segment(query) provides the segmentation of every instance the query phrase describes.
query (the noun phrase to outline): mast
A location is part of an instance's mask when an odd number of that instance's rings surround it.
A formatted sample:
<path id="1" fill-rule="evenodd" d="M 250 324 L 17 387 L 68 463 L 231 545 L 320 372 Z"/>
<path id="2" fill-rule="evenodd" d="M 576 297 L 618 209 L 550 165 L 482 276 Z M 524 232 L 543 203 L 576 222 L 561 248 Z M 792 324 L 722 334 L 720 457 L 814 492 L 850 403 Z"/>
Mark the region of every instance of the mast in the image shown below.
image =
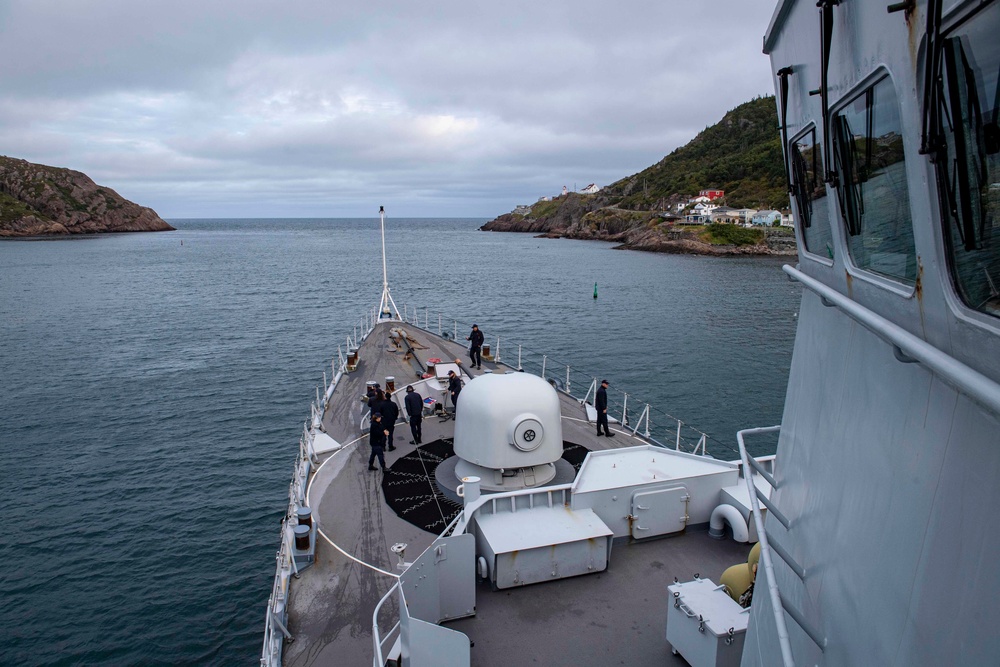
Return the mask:
<path id="1" fill-rule="evenodd" d="M 385 245 L 385 236 L 384 219 L 385 217 L 384 206 L 380 206 L 379 212 L 380 216 L 381 231 L 382 251 L 383 275 L 383 290 L 379 308 L 380 318 L 391 318 L 395 313 L 395 319 L 401 319 L 397 308 L 391 296 L 387 279 L 387 269 Z"/>

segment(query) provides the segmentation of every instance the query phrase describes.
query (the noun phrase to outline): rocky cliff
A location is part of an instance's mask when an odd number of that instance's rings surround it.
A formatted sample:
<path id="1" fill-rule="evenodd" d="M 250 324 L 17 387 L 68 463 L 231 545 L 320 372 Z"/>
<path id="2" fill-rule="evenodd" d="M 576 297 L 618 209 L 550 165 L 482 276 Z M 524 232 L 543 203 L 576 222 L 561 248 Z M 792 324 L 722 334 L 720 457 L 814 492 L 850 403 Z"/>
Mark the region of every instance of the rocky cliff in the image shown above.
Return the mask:
<path id="1" fill-rule="evenodd" d="M 619 243 L 621 248 L 666 252 L 720 255 L 769 254 L 796 255 L 794 237 L 784 230 L 747 230 L 740 232 L 683 225 L 660 214 L 679 211 L 701 188 L 725 189 L 726 197 L 715 202 L 736 208 L 777 209 L 788 207 L 788 195 L 785 179 L 774 97 L 762 97 L 743 104 L 730 111 L 715 125 L 707 128 L 688 143 L 645 170 L 611 184 L 596 194 L 571 193 L 518 208 L 484 225 L 482 230 L 528 232 L 546 236 L 601 240 Z"/>
<path id="2" fill-rule="evenodd" d="M 174 229 L 151 209 L 128 201 L 109 188 L 99 186 L 83 173 L 67 169 L 36 164 L 14 158 L 0 156 L 0 237 L 82 234 L 110 232 L 167 231 Z"/>
<path id="3" fill-rule="evenodd" d="M 737 255 L 796 255 L 797 251 L 793 231 L 780 228 L 750 229 L 729 225 L 688 226 L 662 218 L 657 212 L 622 209 L 608 204 L 607 199 L 599 196 L 570 193 L 546 202 L 540 202 L 525 214 L 510 213 L 502 215 L 480 228 L 484 231 L 527 232 L 550 238 L 568 238 L 584 240 L 597 240 L 618 243 L 616 248 L 666 253 L 726 256 Z"/>

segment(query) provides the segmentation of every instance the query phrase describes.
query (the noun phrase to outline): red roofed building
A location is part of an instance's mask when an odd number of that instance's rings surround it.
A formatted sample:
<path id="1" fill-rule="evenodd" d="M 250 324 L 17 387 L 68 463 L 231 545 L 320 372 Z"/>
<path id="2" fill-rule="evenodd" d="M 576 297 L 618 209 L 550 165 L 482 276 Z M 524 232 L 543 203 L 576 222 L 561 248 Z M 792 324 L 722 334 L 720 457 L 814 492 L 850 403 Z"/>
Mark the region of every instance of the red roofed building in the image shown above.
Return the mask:
<path id="1" fill-rule="evenodd" d="M 698 195 L 707 197 L 711 200 L 713 200 L 724 197 L 724 190 L 706 189 L 708 190 L 701 190 Z"/>

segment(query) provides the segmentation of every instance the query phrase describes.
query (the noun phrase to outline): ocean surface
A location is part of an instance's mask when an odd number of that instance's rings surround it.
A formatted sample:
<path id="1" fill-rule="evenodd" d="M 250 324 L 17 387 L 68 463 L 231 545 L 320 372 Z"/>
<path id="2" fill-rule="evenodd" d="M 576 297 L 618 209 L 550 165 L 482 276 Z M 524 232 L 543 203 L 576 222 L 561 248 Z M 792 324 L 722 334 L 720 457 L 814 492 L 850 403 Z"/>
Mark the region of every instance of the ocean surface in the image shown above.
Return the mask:
<path id="1" fill-rule="evenodd" d="M 3 529 L 0 539 L 0 665 L 257 664 L 287 489 L 303 423 L 338 345 L 380 297 L 382 280 L 378 219 L 288 220 L 173 220 L 177 232 L 0 242 L 0 458 Z M 388 219 L 386 223 L 389 282 L 397 305 L 433 328 L 457 330 L 462 338 L 475 321 L 506 361 L 515 361 L 519 344 L 525 368 L 539 373 L 544 353 L 547 374 L 564 380 L 568 364 L 572 391 L 582 395 L 595 375 L 610 379 L 615 402 L 626 392 L 633 417 L 649 402 L 654 437 L 665 438 L 677 428 L 667 413 L 710 435 L 709 452 L 734 459 L 736 429 L 780 423 L 801 288 L 786 280 L 779 260 L 755 258 L 722 259 L 616 251 L 607 243 L 533 238 L 529 235 L 478 232 L 482 219 Z"/>

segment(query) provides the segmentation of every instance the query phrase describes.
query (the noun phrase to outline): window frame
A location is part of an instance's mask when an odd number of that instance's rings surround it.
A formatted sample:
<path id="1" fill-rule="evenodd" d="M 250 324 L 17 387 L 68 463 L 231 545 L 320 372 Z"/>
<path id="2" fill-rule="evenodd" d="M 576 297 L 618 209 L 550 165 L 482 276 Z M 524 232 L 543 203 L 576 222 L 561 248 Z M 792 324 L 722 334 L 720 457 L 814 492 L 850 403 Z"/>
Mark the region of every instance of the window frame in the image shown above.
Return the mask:
<path id="1" fill-rule="evenodd" d="M 845 186 L 837 170 L 837 181 L 833 188 L 835 195 L 837 223 L 833 227 L 843 247 L 843 259 L 844 265 L 852 279 L 858 279 L 877 286 L 904 298 L 910 298 L 916 293 L 916 289 L 920 282 L 920 255 L 916 247 L 917 231 L 914 225 L 913 211 L 918 210 L 913 201 L 914 194 L 909 185 L 909 175 L 914 166 L 914 158 L 910 153 L 911 149 L 904 140 L 903 145 L 903 156 L 904 172 L 907 176 L 907 203 L 910 213 L 910 222 L 914 245 L 914 258 L 917 263 L 917 277 L 912 285 L 858 265 L 850 248 L 850 236 L 841 202 L 842 195 L 840 189 Z M 880 64 L 850 88 L 830 107 L 829 125 L 832 129 L 836 116 L 864 94 L 866 90 L 873 90 L 876 85 L 884 80 L 889 80 L 896 98 L 896 110 L 903 125 L 903 109 L 899 103 L 899 87 L 895 78 L 887 66 Z M 836 169 L 835 156 L 833 152 L 833 136 L 826 143 L 825 148 L 831 151 L 831 165 Z M 901 132 L 906 130 L 901 126 Z"/>
<path id="2" fill-rule="evenodd" d="M 826 194 L 828 213 L 826 223 L 829 227 L 831 243 L 834 247 L 834 257 L 832 258 L 819 254 L 808 247 L 805 232 L 804 221 L 801 214 L 797 184 L 794 171 L 794 158 L 792 154 L 792 147 L 812 132 L 815 139 L 814 145 L 819 146 L 825 158 L 825 149 L 821 130 L 818 124 L 813 120 L 809 120 L 801 130 L 790 138 L 787 145 L 789 172 L 788 177 L 791 184 L 791 194 L 794 199 L 795 228 L 797 233 L 802 241 L 803 255 L 820 264 L 830 267 L 834 266 L 837 256 L 843 252 L 836 242 L 837 236 L 834 226 L 831 222 L 831 217 L 836 212 L 831 207 L 832 201 L 836 198 L 825 181 L 823 172 L 825 163 L 821 158 L 818 166 L 819 170 L 819 179 L 823 184 Z M 811 220 L 810 226 L 816 222 Z"/>
<path id="3" fill-rule="evenodd" d="M 936 208 L 935 223 L 936 252 L 940 255 L 946 298 L 952 311 L 961 321 L 981 327 L 994 334 L 1000 333 L 1000 316 L 975 307 L 966 301 L 958 277 L 957 255 L 963 248 L 954 246 L 952 226 L 957 223 L 945 209 L 945 195 L 942 191 L 940 170 L 947 167 L 932 160 L 930 178 L 935 190 L 932 206 Z M 978 0 L 956 0 L 949 9 L 944 7 L 939 40 L 941 44 L 960 33 L 984 10 L 993 6 L 993 2 Z M 943 117 L 938 118 L 939 124 L 930 131 L 944 143 L 944 126 L 949 122 L 940 107 L 943 103 L 938 95 L 945 95 L 944 70 L 943 62 L 945 57 L 943 51 L 940 55 L 942 62 L 940 74 L 941 80 L 935 83 L 936 89 L 933 103 L 939 105 L 938 113 Z M 928 113 L 927 109 L 922 109 L 922 113 Z"/>

